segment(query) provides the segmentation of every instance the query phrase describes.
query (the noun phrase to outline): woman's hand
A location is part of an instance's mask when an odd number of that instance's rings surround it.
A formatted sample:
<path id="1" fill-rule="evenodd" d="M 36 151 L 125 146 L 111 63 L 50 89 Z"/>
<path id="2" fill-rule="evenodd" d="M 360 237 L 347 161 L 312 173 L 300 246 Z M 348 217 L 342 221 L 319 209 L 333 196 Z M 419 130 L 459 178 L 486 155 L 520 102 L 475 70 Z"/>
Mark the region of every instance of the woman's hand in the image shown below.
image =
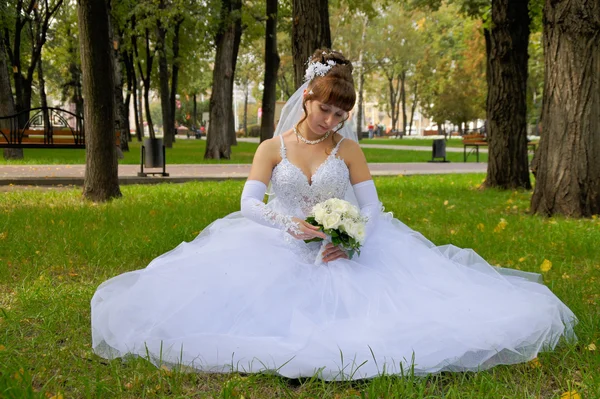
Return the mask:
<path id="1" fill-rule="evenodd" d="M 298 227 L 299 232 L 295 231 L 288 230 L 288 233 L 297 239 L 305 240 L 309 240 L 316 237 L 325 239 L 326 235 L 318 229 L 320 228 L 310 224 L 304 220 L 300 219 L 296 217 L 292 217 L 292 221 L 296 223 Z"/>
<path id="2" fill-rule="evenodd" d="M 349 258 L 347 254 L 341 247 L 337 246 L 332 243 L 328 243 L 325 247 L 323 252 L 322 257 L 323 262 L 327 263 L 334 260 L 339 259 L 347 259 Z"/>

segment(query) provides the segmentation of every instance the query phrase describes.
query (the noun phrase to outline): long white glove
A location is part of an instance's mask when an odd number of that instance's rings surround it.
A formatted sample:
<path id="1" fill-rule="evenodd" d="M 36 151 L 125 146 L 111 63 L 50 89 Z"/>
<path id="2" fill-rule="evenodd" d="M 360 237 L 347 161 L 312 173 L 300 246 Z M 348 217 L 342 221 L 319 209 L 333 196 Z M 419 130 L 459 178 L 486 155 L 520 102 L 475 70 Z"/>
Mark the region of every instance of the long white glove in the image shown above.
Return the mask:
<path id="1" fill-rule="evenodd" d="M 255 180 L 247 180 L 244 187 L 241 198 L 241 212 L 243 216 L 253 221 L 262 225 L 286 231 L 286 232 L 301 233 L 298 224 L 292 220 L 291 216 L 280 214 L 267 207 L 263 201 L 267 188 L 263 182 Z"/>
<path id="2" fill-rule="evenodd" d="M 352 186 L 362 215 L 367 217 L 368 219 L 365 230 L 366 234 L 366 239 L 368 239 L 375 229 L 377 222 L 382 211 L 382 205 L 378 198 L 378 195 L 373 180 L 368 180 L 356 184 Z"/>

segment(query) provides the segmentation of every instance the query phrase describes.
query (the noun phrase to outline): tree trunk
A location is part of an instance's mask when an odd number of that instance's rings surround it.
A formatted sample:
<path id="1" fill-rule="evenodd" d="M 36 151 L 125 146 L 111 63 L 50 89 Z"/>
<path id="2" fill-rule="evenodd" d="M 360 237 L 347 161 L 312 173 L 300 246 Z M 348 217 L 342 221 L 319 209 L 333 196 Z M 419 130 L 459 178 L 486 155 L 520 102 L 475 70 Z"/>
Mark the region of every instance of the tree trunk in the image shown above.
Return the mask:
<path id="1" fill-rule="evenodd" d="M 264 86 L 262 104 L 262 112 L 260 142 L 272 138 L 274 133 L 275 119 L 276 90 L 277 76 L 280 62 L 280 58 L 277 49 L 277 15 L 278 9 L 277 4 L 277 0 L 266 0 L 267 14 L 265 46 L 265 67 Z"/>
<path id="2" fill-rule="evenodd" d="M 248 135 L 247 124 L 248 101 L 249 93 L 249 84 L 247 81 L 244 91 L 244 101 L 243 122 L 243 127 L 244 135 L 246 136 Z"/>
<path id="3" fill-rule="evenodd" d="M 229 159 L 231 152 L 231 131 L 235 135 L 232 104 L 233 96 L 233 83 L 235 68 L 233 61 L 237 56 L 236 47 L 236 38 L 238 31 L 238 24 L 242 24 L 238 16 L 233 18 L 241 8 L 241 0 L 222 0 L 221 25 L 215 38 L 216 50 L 215 65 L 213 71 L 213 82 L 210 103 L 210 122 L 204 159 Z"/>
<path id="4" fill-rule="evenodd" d="M 37 65 L 38 83 L 38 87 L 40 98 L 40 104 L 43 109 L 42 112 L 43 117 L 43 121 L 45 129 L 51 130 L 51 123 L 49 115 L 46 91 L 45 88 L 45 80 L 43 70 L 43 65 L 41 57 Z"/>
<path id="5" fill-rule="evenodd" d="M 8 74 L 8 67 L 6 61 L 4 44 L 2 40 L 0 40 L 0 116 L 5 116 L 14 115 L 16 110 L 15 109 L 11 86 L 10 85 L 10 78 Z M 13 157 L 13 149 L 5 148 L 3 152 L 4 159 L 22 159 L 22 148 L 21 151 L 21 156 L 16 158 Z M 10 123 L 6 120 L 0 120 L 0 128 L 10 128 Z"/>
<path id="6" fill-rule="evenodd" d="M 600 36 L 597 31 L 600 24 L 600 3 L 595 0 L 562 1 L 546 1 L 544 9 L 544 46 L 545 68 L 544 91 L 542 114 L 543 132 L 536 156 L 536 183 L 531 202 L 532 212 L 548 216 L 558 214 L 574 217 L 587 217 L 600 214 L 600 120 Z"/>
<path id="7" fill-rule="evenodd" d="M 142 142 L 144 135 L 143 119 L 142 106 L 142 94 L 141 89 L 139 86 L 139 82 L 138 78 L 134 76 L 134 106 L 136 129 L 136 135 L 138 142 Z"/>
<path id="8" fill-rule="evenodd" d="M 120 147 L 121 151 L 129 151 L 126 131 L 128 130 L 128 114 L 123 95 L 123 84 L 124 86 L 122 71 L 122 53 L 120 50 L 121 38 L 114 26 L 116 26 L 116 22 L 111 17 L 109 20 L 109 33 L 112 43 L 113 59 L 114 86 L 113 91 L 115 98 L 115 114 L 114 118 L 115 122 L 115 142 L 117 132 L 119 133 L 120 141 Z M 123 153 L 118 153 L 121 158 Z"/>
<path id="9" fill-rule="evenodd" d="M 195 129 L 198 129 L 197 122 L 197 96 L 194 92 L 193 97 L 193 125 Z"/>
<path id="10" fill-rule="evenodd" d="M 113 90 L 102 90 L 102 88 L 114 88 L 114 71 L 112 51 L 110 44 L 108 7 L 106 0 L 79 0 L 78 5 L 78 19 L 80 43 L 81 62 L 83 74 L 83 82 L 86 146 L 86 166 L 83 196 L 93 201 L 104 201 L 121 196 L 118 179 L 118 168 L 114 134 L 115 130 L 114 112 L 115 100 Z"/>
<path id="11" fill-rule="evenodd" d="M 169 78 L 168 64 L 166 52 L 166 30 L 161 23 L 160 18 L 157 18 L 156 25 L 158 62 L 159 78 L 159 88 L 163 121 L 163 138 L 165 147 L 172 148 L 174 133 L 174 122 L 171 118 L 173 114 L 170 108 L 170 101 Z"/>
<path id="12" fill-rule="evenodd" d="M 178 84 L 179 66 L 179 51 L 180 27 L 184 20 L 183 16 L 179 16 L 175 21 L 174 34 L 172 42 L 173 59 L 171 79 L 170 103 L 171 119 L 173 127 L 172 133 L 174 140 L 176 132 L 174 125 L 175 124 L 176 106 L 176 100 Z"/>
<path id="13" fill-rule="evenodd" d="M 405 132 L 405 134 L 411 135 L 413 122 L 414 120 L 414 116 L 416 108 L 418 101 L 417 91 L 418 89 L 418 82 L 419 81 L 415 80 L 413 92 L 413 100 L 411 105 L 411 109 L 410 120 L 408 127 L 408 132 Z"/>
<path id="14" fill-rule="evenodd" d="M 489 48 L 487 68 L 488 91 L 487 104 L 488 134 L 489 158 L 485 186 L 506 189 L 522 188 L 531 189 L 527 150 L 526 107 L 526 90 L 528 69 L 528 47 L 530 18 L 528 8 L 529 0 L 493 0 L 492 5 L 492 27 L 489 33 Z"/>
<path id="15" fill-rule="evenodd" d="M 402 71 L 400 75 L 401 84 L 400 91 L 400 97 L 402 113 L 403 117 L 402 120 L 402 132 L 400 137 L 403 137 L 406 133 L 407 118 L 406 109 L 406 71 Z"/>
<path id="16" fill-rule="evenodd" d="M 294 77 L 296 90 L 302 85 L 304 79 L 307 59 L 319 48 L 331 48 L 332 43 L 329 20 L 328 4 L 328 0 L 293 0 L 292 48 L 293 61 L 294 65 Z"/>
<path id="17" fill-rule="evenodd" d="M 358 64 L 358 83 L 357 87 L 358 91 L 357 104 L 357 119 L 356 130 L 357 137 L 359 141 L 362 139 L 362 130 L 364 115 L 363 103 L 364 83 L 364 73 L 365 69 L 363 64 L 364 58 L 364 48 L 366 40 L 366 33 L 368 21 L 368 17 L 363 19 L 363 28 L 361 38 L 361 45 L 359 53 Z"/>

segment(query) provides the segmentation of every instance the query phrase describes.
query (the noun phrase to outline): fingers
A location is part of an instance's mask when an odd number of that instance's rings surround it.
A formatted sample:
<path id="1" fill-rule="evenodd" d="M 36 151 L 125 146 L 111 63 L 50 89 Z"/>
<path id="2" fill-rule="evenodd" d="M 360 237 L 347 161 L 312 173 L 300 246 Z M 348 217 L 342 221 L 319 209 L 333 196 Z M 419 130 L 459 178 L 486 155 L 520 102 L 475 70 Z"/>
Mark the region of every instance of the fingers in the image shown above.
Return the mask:
<path id="1" fill-rule="evenodd" d="M 343 259 L 348 259 L 348 256 L 345 251 L 344 251 L 340 248 L 333 245 L 333 244 L 329 243 L 326 247 L 324 252 L 323 255 L 323 261 L 327 263 L 328 262 L 338 259 L 345 258 Z"/>

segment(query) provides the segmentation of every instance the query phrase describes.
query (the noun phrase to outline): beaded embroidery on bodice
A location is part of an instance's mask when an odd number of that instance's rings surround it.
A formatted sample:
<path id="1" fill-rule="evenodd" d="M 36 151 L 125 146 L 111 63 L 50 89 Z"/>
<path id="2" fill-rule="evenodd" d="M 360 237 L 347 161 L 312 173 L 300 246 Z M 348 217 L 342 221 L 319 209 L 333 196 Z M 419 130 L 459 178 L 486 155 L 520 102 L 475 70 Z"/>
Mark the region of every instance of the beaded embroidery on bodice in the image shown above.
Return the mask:
<path id="1" fill-rule="evenodd" d="M 273 190 L 280 204 L 291 214 L 296 214 L 299 209 L 304 216 L 308 215 L 314 205 L 330 198 L 344 198 L 349 182 L 349 171 L 344 161 L 336 156 L 343 137 L 327 158 L 316 170 L 309 180 L 302 170 L 287 159 L 285 145 L 281 136 L 281 145 L 280 149 L 282 161 L 273 168 L 271 180 Z"/>

